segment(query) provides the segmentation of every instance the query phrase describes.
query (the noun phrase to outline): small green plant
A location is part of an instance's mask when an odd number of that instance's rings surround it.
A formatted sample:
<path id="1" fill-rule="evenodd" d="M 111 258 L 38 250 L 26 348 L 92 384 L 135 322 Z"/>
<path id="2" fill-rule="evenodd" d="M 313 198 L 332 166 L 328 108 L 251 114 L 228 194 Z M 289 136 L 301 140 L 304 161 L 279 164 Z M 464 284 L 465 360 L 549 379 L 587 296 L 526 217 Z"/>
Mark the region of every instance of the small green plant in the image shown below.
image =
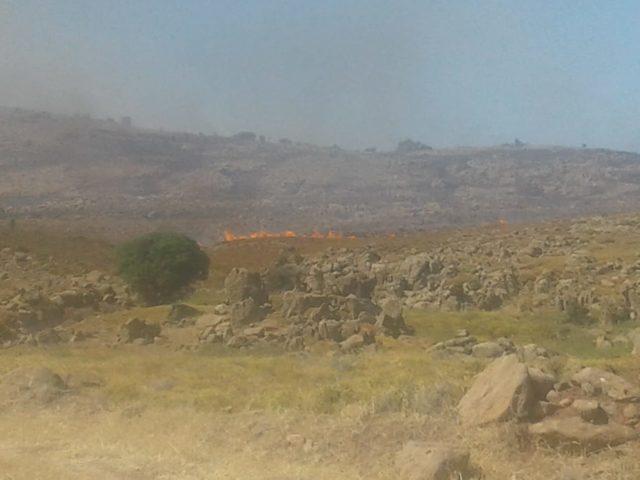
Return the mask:
<path id="1" fill-rule="evenodd" d="M 207 256 L 195 241 L 181 234 L 168 232 L 166 233 L 155 233 L 142 236 L 125 243 L 118 248 L 117 253 L 119 274 L 144 301 L 150 304 L 157 304 L 175 300 L 182 294 L 187 286 L 196 280 L 205 279 L 208 273 L 209 265 L 209 260 Z"/>

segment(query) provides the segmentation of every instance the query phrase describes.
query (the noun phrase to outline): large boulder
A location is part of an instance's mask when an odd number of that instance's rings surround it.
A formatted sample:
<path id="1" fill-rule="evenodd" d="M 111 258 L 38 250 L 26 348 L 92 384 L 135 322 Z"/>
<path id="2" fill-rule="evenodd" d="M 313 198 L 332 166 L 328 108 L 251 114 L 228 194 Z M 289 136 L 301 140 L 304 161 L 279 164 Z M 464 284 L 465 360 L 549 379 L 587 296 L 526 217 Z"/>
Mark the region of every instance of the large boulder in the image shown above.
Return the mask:
<path id="1" fill-rule="evenodd" d="M 528 427 L 529 433 L 534 437 L 541 439 L 553 446 L 558 446 L 571 449 L 584 450 L 590 451 L 617 445 L 638 438 L 638 433 L 632 428 L 617 423 L 595 424 L 584 420 L 578 416 L 554 416 L 545 419 Z"/>
<path id="2" fill-rule="evenodd" d="M 530 378 L 527 366 L 519 361 L 517 356 L 513 354 L 496 359 L 482 372 L 475 379 L 471 387 L 460 401 L 458 407 L 458 412 L 463 425 L 479 425 L 512 419 L 524 419 L 530 417 L 536 402 L 534 385 Z"/>
<path id="3" fill-rule="evenodd" d="M 399 480 L 446 480 L 462 478 L 467 479 L 476 478 L 477 471 L 471 466 L 469 452 L 461 448 L 457 448 L 439 444 L 432 444 L 416 441 L 409 441 L 396 455 L 395 464 Z"/>
<path id="4" fill-rule="evenodd" d="M 572 381 L 581 386 L 584 391 L 591 391 L 596 394 L 601 392 L 616 401 L 640 401 L 640 388 L 617 375 L 597 368 L 587 367 L 578 372 L 572 377 Z"/>
<path id="5" fill-rule="evenodd" d="M 242 301 L 251 298 L 257 305 L 261 305 L 267 302 L 268 296 L 261 275 L 255 272 L 250 272 L 246 269 L 242 268 L 234 268 L 227 276 L 224 283 L 228 303 L 233 303 Z"/>

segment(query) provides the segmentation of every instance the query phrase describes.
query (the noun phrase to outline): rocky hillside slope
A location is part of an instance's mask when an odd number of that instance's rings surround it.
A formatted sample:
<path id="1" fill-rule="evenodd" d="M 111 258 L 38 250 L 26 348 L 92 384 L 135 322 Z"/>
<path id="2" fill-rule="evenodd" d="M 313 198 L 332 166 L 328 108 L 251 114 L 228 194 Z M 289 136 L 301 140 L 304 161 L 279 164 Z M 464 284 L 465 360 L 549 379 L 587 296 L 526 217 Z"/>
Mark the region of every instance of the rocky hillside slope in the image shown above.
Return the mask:
<path id="1" fill-rule="evenodd" d="M 347 233 L 386 232 L 505 220 L 518 221 L 638 209 L 640 205 L 640 158 L 638 154 L 595 149 L 513 146 L 478 149 L 423 150 L 404 152 L 359 152 L 294 143 L 285 139 L 271 141 L 247 132 L 230 137 L 142 130 L 111 120 L 97 120 L 86 117 L 64 117 L 20 110 L 0 109 L 0 216 L 43 219 L 51 223 L 67 224 L 70 220 L 87 230 L 96 229 L 113 237 L 168 225 L 187 231 L 205 242 L 219 239 L 227 227 L 240 235 L 262 229 L 276 231 L 288 229 L 303 232 L 333 229 Z"/>

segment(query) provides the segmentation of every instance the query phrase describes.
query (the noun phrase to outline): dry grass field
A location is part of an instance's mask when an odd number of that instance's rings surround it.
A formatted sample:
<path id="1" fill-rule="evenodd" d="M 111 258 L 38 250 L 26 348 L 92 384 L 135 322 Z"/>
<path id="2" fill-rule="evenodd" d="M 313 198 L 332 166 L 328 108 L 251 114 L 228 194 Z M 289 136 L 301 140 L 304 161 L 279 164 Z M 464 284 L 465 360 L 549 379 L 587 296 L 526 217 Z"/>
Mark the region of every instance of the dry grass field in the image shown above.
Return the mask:
<path id="1" fill-rule="evenodd" d="M 515 337 L 560 347 L 548 323 L 536 326 L 499 314 L 436 315 L 414 312 L 410 321 L 420 332 L 414 340 L 388 341 L 376 350 L 355 355 L 339 355 L 320 346 L 314 351 L 302 353 L 263 351 L 175 351 L 157 346 L 138 348 L 54 347 L 46 349 L 30 347 L 11 349 L 0 354 L 0 374 L 20 368 L 47 366 L 77 388 L 51 403 L 27 402 L 5 406 L 0 414 L 0 478 L 7 479 L 336 479 L 394 479 L 394 454 L 408 439 L 448 440 L 467 445 L 488 479 L 632 479 L 640 476 L 640 467 L 634 459 L 639 452 L 637 444 L 589 455 L 565 456 L 543 446 L 527 444 L 516 424 L 477 429 L 458 427 L 453 408 L 475 374 L 483 367 L 483 361 L 440 358 L 427 352 L 426 346 L 438 337 L 447 337 L 449 329 L 464 325 L 486 335 L 509 330 Z M 633 378 L 640 370 L 637 361 L 630 362 L 627 352 L 607 352 L 606 358 L 586 346 L 581 348 L 566 343 L 578 355 L 558 361 L 558 372 L 572 371 L 578 364 L 608 366 Z"/>
<path id="2" fill-rule="evenodd" d="M 481 341 L 506 335 L 518 344 L 535 343 L 562 354 L 549 363 L 559 378 L 565 378 L 582 366 L 599 366 L 638 382 L 640 364 L 627 345 L 599 351 L 584 327 L 567 322 L 559 312 L 531 313 L 509 306 L 497 311 L 436 312 L 416 309 L 404 313 L 416 336 L 380 339 L 374 346 L 356 354 L 344 354 L 322 341 L 301 352 L 288 352 L 269 346 L 235 350 L 216 345 L 195 350 L 163 344 L 145 346 L 115 345 L 100 341 L 39 347 L 25 345 L 0 350 L 0 378 L 17 371 L 47 367 L 64 379 L 70 389 L 46 401 L 25 397 L 5 385 L 0 392 L 0 480 L 65 479 L 176 479 L 242 479 L 271 480 L 396 479 L 395 453 L 409 440 L 430 440 L 465 445 L 487 480 L 510 480 L 630 480 L 640 478 L 639 447 L 637 442 L 589 454 L 561 452 L 530 441 L 519 425 L 507 423 L 480 428 L 460 427 L 454 409 L 459 399 L 488 361 L 471 357 L 443 356 L 429 350 L 432 344 L 451 337 L 459 328 L 466 328 Z M 348 240 L 338 242 L 305 240 L 246 242 L 209 248 L 213 268 L 209 279 L 196 287 L 188 303 L 207 312 L 217 301 L 222 281 L 230 269 L 240 265 L 256 271 L 268 265 L 284 246 L 294 246 L 303 254 L 370 243 L 389 252 L 402 252 L 410 243 L 425 248 L 440 235 L 418 237 Z M 113 258 L 112 247 L 103 242 L 36 231 L 2 231 L 2 246 L 19 247 L 33 255 L 48 259 L 62 273 L 97 268 L 108 270 Z M 135 316 L 155 323 L 168 314 L 168 305 L 111 312 L 86 319 L 85 324 L 113 333 L 125 319 Z M 630 255 L 631 239 L 617 239 L 593 250 L 601 257 Z M 553 268 L 554 257 L 544 257 L 531 261 L 532 271 Z M 621 334 L 638 325 L 632 322 L 615 326 L 611 334 Z"/>

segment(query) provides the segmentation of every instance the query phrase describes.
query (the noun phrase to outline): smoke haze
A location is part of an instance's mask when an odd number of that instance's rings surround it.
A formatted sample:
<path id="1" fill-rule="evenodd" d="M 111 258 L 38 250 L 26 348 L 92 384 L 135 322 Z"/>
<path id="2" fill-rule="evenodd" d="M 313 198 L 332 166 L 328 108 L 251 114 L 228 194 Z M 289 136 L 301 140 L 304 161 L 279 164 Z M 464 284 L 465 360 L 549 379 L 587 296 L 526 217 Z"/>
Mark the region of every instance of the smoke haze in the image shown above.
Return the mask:
<path id="1" fill-rule="evenodd" d="M 226 134 L 244 130 L 322 144 L 360 148 L 372 146 L 388 148 L 407 136 L 435 146 L 497 144 L 518 137 L 530 143 L 597 146 L 639 150 L 640 138 L 637 123 L 640 111 L 639 72 L 640 6 L 631 0 L 605 4 L 594 1 L 376 1 L 168 1 L 111 2 L 0 0 L 0 105 L 118 118 L 130 114 L 138 125 Z"/>

